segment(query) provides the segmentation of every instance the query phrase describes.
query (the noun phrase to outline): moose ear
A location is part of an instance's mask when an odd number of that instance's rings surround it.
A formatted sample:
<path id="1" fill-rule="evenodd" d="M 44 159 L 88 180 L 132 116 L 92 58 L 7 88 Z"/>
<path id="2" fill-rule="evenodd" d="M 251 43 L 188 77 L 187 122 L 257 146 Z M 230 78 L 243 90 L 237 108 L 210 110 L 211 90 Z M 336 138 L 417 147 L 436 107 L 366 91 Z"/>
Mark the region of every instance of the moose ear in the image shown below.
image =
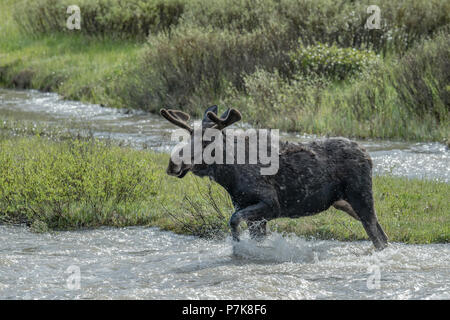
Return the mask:
<path id="1" fill-rule="evenodd" d="M 204 122 L 211 122 L 211 121 L 208 116 L 208 113 L 211 112 L 217 115 L 218 111 L 218 109 L 217 105 L 212 105 L 214 106 L 211 106 L 207 109 L 206 110 L 204 114 L 203 121 Z"/>

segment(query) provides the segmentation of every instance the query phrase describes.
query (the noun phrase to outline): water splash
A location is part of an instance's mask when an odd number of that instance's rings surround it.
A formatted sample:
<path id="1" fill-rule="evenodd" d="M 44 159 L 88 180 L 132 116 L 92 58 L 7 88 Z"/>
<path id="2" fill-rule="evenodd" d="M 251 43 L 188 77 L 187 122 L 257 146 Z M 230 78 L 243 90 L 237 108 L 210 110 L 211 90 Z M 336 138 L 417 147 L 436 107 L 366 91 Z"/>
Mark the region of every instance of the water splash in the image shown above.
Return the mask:
<path id="1" fill-rule="evenodd" d="M 107 228 L 85 231 L 57 232 L 43 235 L 29 232 L 27 228 L 0 226 L 0 298 L 95 299 L 107 298 L 138 299 L 334 299 L 429 299 L 446 298 L 450 289 L 450 271 L 447 264 L 450 259 L 450 244 L 416 245 L 392 244 L 382 252 L 376 252 L 369 241 L 351 242 L 306 240 L 305 238 L 272 233 L 267 240 L 260 243 L 252 240 L 246 234 L 238 244 L 233 244 L 230 238 L 225 241 L 208 241 L 194 237 L 177 235 L 152 228 L 137 227 L 116 229 Z M 81 273 L 81 290 L 69 290 L 66 285 L 68 274 L 64 272 L 72 265 L 79 266 Z M 370 266 L 376 266 L 380 273 L 380 288 L 369 289 L 367 284 Z"/>

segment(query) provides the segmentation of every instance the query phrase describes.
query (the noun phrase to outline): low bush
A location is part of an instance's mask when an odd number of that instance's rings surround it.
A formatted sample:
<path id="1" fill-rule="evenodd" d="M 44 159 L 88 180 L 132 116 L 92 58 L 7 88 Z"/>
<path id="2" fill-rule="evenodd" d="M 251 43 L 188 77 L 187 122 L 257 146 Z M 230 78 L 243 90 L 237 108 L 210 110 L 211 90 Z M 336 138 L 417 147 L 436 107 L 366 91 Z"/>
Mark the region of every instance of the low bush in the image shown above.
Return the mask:
<path id="1" fill-rule="evenodd" d="M 289 58 L 286 53 L 290 47 L 290 43 L 284 40 L 283 29 L 276 26 L 267 27 L 243 34 L 229 32 L 231 31 L 191 28 L 178 28 L 170 34 L 161 34 L 156 37 L 149 38 L 148 49 L 138 67 L 130 72 L 129 80 L 121 91 L 124 101 L 129 101 L 133 107 L 143 108 L 152 111 L 157 111 L 162 106 L 167 106 L 175 108 L 182 108 L 186 111 L 199 114 L 205 105 L 215 100 L 224 94 L 224 89 L 230 83 L 238 89 L 243 89 L 243 74 L 252 73 L 258 66 L 268 70 L 275 70 L 285 65 Z"/>
<path id="2" fill-rule="evenodd" d="M 168 223 L 170 229 L 179 233 L 197 236 L 204 238 L 223 238 L 227 236 L 229 231 L 228 221 L 233 210 L 233 206 L 230 197 L 224 189 L 215 183 L 205 182 L 198 178 L 194 177 L 188 177 L 189 181 L 193 191 L 192 193 L 184 192 L 183 197 L 179 199 L 176 203 L 173 203 L 170 209 L 163 205 L 163 211 L 168 218 L 165 222 Z"/>
<path id="3" fill-rule="evenodd" d="M 414 128 L 413 121 L 418 120 L 423 124 L 428 123 L 428 126 L 435 127 L 448 128 L 450 111 L 449 89 L 450 79 L 450 50 L 450 37 L 445 33 L 440 33 L 432 39 L 423 41 L 413 48 L 403 57 L 391 60 L 384 65 L 374 69 L 370 77 L 353 84 L 351 89 L 342 95 L 348 101 L 344 102 L 338 97 L 333 99 L 334 109 L 340 109 L 344 105 L 351 106 L 358 120 L 373 120 L 375 115 L 384 115 L 391 118 L 398 117 L 397 127 L 406 126 Z"/>
<path id="4" fill-rule="evenodd" d="M 93 36 L 145 39 L 149 33 L 156 33 L 162 30 L 166 30 L 177 23 L 184 10 L 184 1 L 178 0 L 98 0 L 94 1 L 88 0 L 80 0 L 76 4 L 80 9 L 81 21 L 80 30 L 67 30 L 66 23 L 68 17 L 67 8 L 75 3 L 71 0 L 35 0 L 31 1 L 23 1 L 17 5 L 14 16 L 16 22 L 24 32 L 32 34 L 71 32 L 80 32 L 86 35 Z"/>
<path id="5" fill-rule="evenodd" d="M 319 42 L 338 45 L 340 47 L 349 47 L 363 49 L 370 49 L 376 52 L 385 52 L 392 50 L 398 53 L 404 52 L 420 39 L 431 36 L 442 27 L 450 23 L 450 5 L 448 1 L 436 0 L 406 0 L 392 1 L 388 0 L 368 1 L 334 0 L 235 0 L 231 1 L 213 0 L 190 0 L 182 17 L 183 21 L 199 26 L 231 30 L 239 32 L 249 32 L 270 24 L 284 25 L 286 29 L 284 36 L 293 41 L 299 39 L 306 45 L 313 45 Z M 371 14 L 366 11 L 370 5 L 377 5 L 380 9 L 380 24 L 378 29 L 369 29 L 365 27 L 367 20 Z"/>
<path id="6" fill-rule="evenodd" d="M 224 100 L 224 105 L 231 105 L 242 112 L 245 120 L 256 126 L 272 128 L 294 129 L 302 132 L 307 129 L 299 125 L 298 119 L 302 117 L 307 113 L 312 112 L 320 103 L 320 97 L 321 91 L 330 83 L 326 79 L 317 77 L 307 77 L 299 76 L 294 79 L 288 80 L 281 76 L 278 71 L 272 72 L 261 69 L 257 69 L 254 73 L 244 76 L 245 89 L 245 93 L 239 91 L 232 87 L 229 87 L 227 96 Z"/>
<path id="7" fill-rule="evenodd" d="M 181 23 L 186 26 L 219 29 L 242 33 L 250 32 L 273 24 L 286 27 L 284 37 L 294 41 L 300 38 L 305 45 L 314 44 L 319 42 L 354 48 L 371 49 L 377 52 L 392 50 L 399 52 L 404 52 L 420 39 L 433 35 L 436 31 L 450 22 L 450 6 L 446 0 L 402 0 L 398 1 L 382 0 L 374 1 L 326 0 L 235 0 L 231 1 L 215 0 L 97 0 L 81 0 L 76 4 L 81 8 L 82 18 L 81 32 L 92 36 L 105 35 L 144 39 L 150 33 L 154 34 L 162 30 L 166 30 Z M 70 0 L 23 0 L 15 11 L 15 20 L 25 32 L 34 34 L 66 31 L 67 7 L 73 4 Z M 368 30 L 365 26 L 370 15 L 367 11 L 368 5 L 379 5 L 381 16 L 379 29 Z"/>
<path id="8" fill-rule="evenodd" d="M 449 121 L 449 104 L 448 46 L 449 36 L 444 33 L 420 43 L 402 58 L 390 59 L 384 64 L 376 64 L 360 77 L 355 77 L 350 81 L 331 82 L 323 77 L 329 73 L 322 71 L 324 65 L 318 64 L 305 74 L 301 71 L 288 80 L 275 71 L 259 70 L 244 77 L 245 93 L 229 86 L 226 97 L 222 100 L 225 105 L 237 107 L 241 110 L 246 120 L 254 125 L 308 133 L 350 136 L 365 138 L 369 137 L 411 139 L 418 139 L 422 136 L 427 136 L 436 141 L 448 137 Z M 320 61 L 322 57 L 315 57 L 312 61 Z"/>
<path id="9" fill-rule="evenodd" d="M 293 52 L 290 57 L 296 70 L 306 75 L 312 75 L 323 76 L 335 80 L 343 80 L 350 77 L 358 75 L 369 69 L 375 68 L 380 59 L 372 52 L 364 50 L 358 50 L 354 48 L 339 48 L 335 45 L 331 46 L 324 44 L 319 44 L 314 46 L 302 46 Z"/>
<path id="10" fill-rule="evenodd" d="M 439 122 L 444 123 L 450 120 L 449 116 L 450 112 L 450 38 L 449 33 L 442 33 L 432 40 L 427 41 L 408 52 L 401 58 L 392 75 L 392 84 L 395 88 L 398 95 L 398 104 L 406 108 L 411 112 L 421 117 L 427 115 L 431 115 Z"/>
<path id="11" fill-rule="evenodd" d="M 156 178 L 154 168 L 146 153 L 119 147 L 93 140 L 77 139 L 60 142 L 51 142 L 40 137 L 22 138 L 0 138 L 0 220 L 7 221 L 25 222 L 31 224 L 35 221 L 43 221 L 51 228 L 65 228 L 101 225 L 141 224 L 149 213 L 142 212 L 142 204 L 150 200 L 156 193 Z"/>

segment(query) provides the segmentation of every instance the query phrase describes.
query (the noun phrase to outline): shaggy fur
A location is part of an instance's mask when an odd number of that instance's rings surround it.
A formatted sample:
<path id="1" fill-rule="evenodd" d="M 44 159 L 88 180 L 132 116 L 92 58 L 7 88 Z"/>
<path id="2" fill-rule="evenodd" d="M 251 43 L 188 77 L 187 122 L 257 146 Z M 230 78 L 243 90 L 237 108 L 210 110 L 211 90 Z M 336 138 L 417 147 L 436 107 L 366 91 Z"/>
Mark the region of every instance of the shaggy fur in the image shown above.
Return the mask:
<path id="1" fill-rule="evenodd" d="M 369 237 L 377 249 L 383 249 L 387 244 L 387 237 L 378 222 L 374 207 L 372 191 L 372 162 L 367 152 L 356 143 L 345 138 L 329 138 L 306 143 L 280 143 L 279 158 L 279 171 L 274 175 L 260 175 L 260 164 L 221 164 L 175 165 L 171 160 L 167 172 L 181 178 L 189 171 L 201 177 L 207 176 L 224 187 L 230 195 L 236 211 L 232 216 L 229 223 L 234 241 L 239 241 L 238 226 L 242 220 L 247 222 L 252 237 L 261 239 L 266 233 L 266 221 L 282 217 L 294 218 L 313 215 L 326 210 L 331 206 L 343 211 L 361 221 Z M 228 110 L 221 118 L 217 118 L 217 106 L 207 108 L 203 121 L 203 128 L 214 127 L 223 128 L 223 124 L 229 125 L 241 119 L 239 114 L 235 109 Z M 175 123 L 186 117 L 180 116 L 174 121 L 168 120 Z"/>

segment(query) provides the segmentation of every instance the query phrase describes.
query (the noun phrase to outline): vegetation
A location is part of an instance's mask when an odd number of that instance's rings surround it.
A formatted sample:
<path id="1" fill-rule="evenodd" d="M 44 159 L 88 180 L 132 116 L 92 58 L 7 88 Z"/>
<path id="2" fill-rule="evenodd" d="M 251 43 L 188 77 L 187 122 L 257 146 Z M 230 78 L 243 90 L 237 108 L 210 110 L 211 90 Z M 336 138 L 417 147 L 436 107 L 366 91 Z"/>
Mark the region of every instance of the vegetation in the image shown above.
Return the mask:
<path id="1" fill-rule="evenodd" d="M 132 38 L 143 40 L 151 33 L 156 33 L 177 24 L 180 17 L 184 10 L 185 2 L 178 0 L 153 0 L 147 1 L 137 0 L 133 1 L 109 0 L 99 0 L 95 1 L 83 0 L 76 3 L 82 13 L 82 27 L 79 32 L 86 35 L 94 35 L 98 37 L 110 37 L 127 39 Z M 71 32 L 66 28 L 67 8 L 75 3 L 68 0 L 38 0 L 36 1 L 22 1 L 17 5 L 13 16 L 15 21 L 24 33 L 36 35 L 52 33 Z"/>
<path id="2" fill-rule="evenodd" d="M 287 26 L 284 36 L 292 40 L 300 38 L 305 43 L 309 44 L 317 42 L 335 43 L 343 47 L 371 48 L 376 51 L 392 49 L 403 51 L 408 48 L 421 37 L 431 35 L 438 29 L 449 22 L 449 5 L 444 1 L 403 0 L 394 2 L 386 0 L 356 2 L 347 0 L 334 1 L 330 0 L 303 1 L 289 0 L 234 0 L 229 2 L 221 0 L 165 0 L 97 0 L 93 1 L 84 0 L 76 2 L 83 16 L 81 32 L 91 36 L 110 36 L 126 38 L 135 37 L 143 40 L 150 33 L 154 34 L 175 27 L 179 24 L 188 25 L 233 31 L 241 33 L 254 31 L 270 24 Z M 24 33 L 39 34 L 59 33 L 65 31 L 65 23 L 68 16 L 66 11 L 71 2 L 67 0 L 22 0 L 14 11 L 14 19 Z M 379 29 L 369 33 L 365 28 L 367 17 L 367 7 L 372 4 L 379 5 L 383 18 Z"/>
<path id="3" fill-rule="evenodd" d="M 322 76 L 336 80 L 343 80 L 360 74 L 366 71 L 377 67 L 377 56 L 371 51 L 356 50 L 355 48 L 339 48 L 339 47 L 320 44 L 313 46 L 304 47 L 300 42 L 299 47 L 290 57 L 296 70 L 307 76 Z"/>
<path id="4" fill-rule="evenodd" d="M 291 80 L 286 80 L 280 73 L 260 70 L 244 77 L 245 95 L 233 88 L 229 88 L 228 95 L 224 100 L 224 105 L 232 105 L 241 110 L 258 125 L 316 134 L 329 133 L 334 135 L 355 136 L 366 138 L 375 137 L 419 140 L 424 138 L 441 141 L 449 136 L 450 112 L 449 86 L 450 76 L 449 68 L 450 46 L 450 36 L 442 34 L 412 49 L 401 58 L 391 58 L 389 63 L 379 65 L 368 73 L 364 73 L 357 79 L 338 84 L 328 84 L 331 80 L 301 75 Z M 358 70 L 356 65 L 353 70 Z"/>
<path id="5" fill-rule="evenodd" d="M 113 0 L 79 1 L 82 18 L 81 30 L 66 30 L 68 0 L 15 1 L 3 0 L 0 9 L 2 32 L 0 36 L 0 83 L 6 86 L 56 91 L 65 97 L 116 107 L 139 108 L 154 112 L 162 106 L 183 109 L 198 117 L 206 106 L 215 103 L 238 105 L 247 121 L 254 125 L 268 127 L 276 125 L 283 130 L 299 130 L 312 134 L 420 140 L 447 140 L 449 129 L 449 77 L 448 73 L 450 8 L 447 1 L 431 0 L 375 1 L 382 11 L 380 29 L 369 30 L 365 27 L 368 2 L 318 0 L 279 0 L 235 0 L 231 2 L 196 0 L 135 0 L 131 1 Z M 260 80 L 269 96 L 260 101 L 265 93 L 255 91 Z M 288 121 L 281 116 L 280 109 L 294 110 Z"/>
<path id="6" fill-rule="evenodd" d="M 12 18 L 12 10 L 16 1 L 2 0 L 0 6 L 0 84 L 7 87 L 24 88 L 32 88 L 44 91 L 57 91 L 66 98 L 92 102 L 107 105 L 114 105 L 112 102 L 114 98 L 109 86 L 114 79 L 119 77 L 123 70 L 135 63 L 141 48 L 135 42 L 124 40 L 119 42 L 110 38 L 98 39 L 83 36 L 79 34 L 73 34 L 69 36 L 62 34 L 55 34 L 37 37 L 20 33 L 17 25 Z"/>
<path id="7" fill-rule="evenodd" d="M 37 135 L 12 136 L 3 130 L 0 136 L 0 221 L 10 223 L 26 223 L 38 232 L 50 229 L 64 230 L 83 227 L 142 225 L 156 226 L 176 232 L 206 237 L 216 237 L 228 234 L 227 222 L 233 209 L 228 195 L 220 186 L 205 179 L 201 179 L 189 174 L 183 180 L 167 176 L 164 171 L 168 161 L 168 155 L 136 150 L 115 145 L 111 142 L 73 136 L 69 139 L 59 136 L 58 141 Z M 450 218 L 448 214 L 450 186 L 445 183 L 390 177 L 375 177 L 374 184 L 375 203 L 380 222 L 392 241 L 416 243 L 450 242 Z M 351 240 L 367 239 L 360 223 L 341 212 L 330 209 L 326 212 L 315 216 L 298 219 L 280 219 L 270 222 L 269 226 L 272 230 L 328 239 Z"/>
<path id="8" fill-rule="evenodd" d="M 4 139 L 0 143 L 0 209 L 2 220 L 33 223 L 37 220 L 44 222 L 51 228 L 63 228 L 105 225 L 139 224 L 145 221 L 142 203 L 150 200 L 156 192 L 155 170 L 145 154 L 107 145 L 106 143 L 74 139 L 59 143 L 53 143 L 41 138 Z"/>
<path id="9" fill-rule="evenodd" d="M 161 107 L 179 108 L 199 117 L 207 105 L 221 104 L 238 108 L 251 125 L 323 135 L 342 135 L 352 137 L 450 141 L 450 50 L 450 2 L 442 0 L 361 1 L 339 0 L 235 0 L 231 1 L 215 0 L 113 0 L 77 1 L 82 16 L 81 30 L 66 30 L 67 6 L 74 3 L 66 0 L 1 0 L 0 5 L 0 84 L 9 87 L 55 91 L 68 98 L 117 107 L 138 108 L 157 113 Z M 232 210 L 228 195 L 216 184 L 188 175 L 182 180 L 165 176 L 168 156 L 94 140 L 88 136 L 56 133 L 44 128 L 0 122 L 0 220 L 7 223 L 26 222 L 36 231 L 100 226 L 152 225 L 177 232 L 203 236 L 221 236 L 228 232 L 227 221 Z M 380 221 L 392 241 L 412 243 L 449 242 L 449 184 L 431 181 L 413 180 L 387 176 L 374 178 L 375 202 Z M 269 223 L 271 229 L 314 237 L 350 240 L 367 238 L 360 224 L 341 212 L 331 209 L 319 215 L 300 219 L 280 219 Z M 369 30 L 364 27 L 369 15 L 366 10 L 369 4 L 377 4 L 381 10 L 381 29 Z"/>

